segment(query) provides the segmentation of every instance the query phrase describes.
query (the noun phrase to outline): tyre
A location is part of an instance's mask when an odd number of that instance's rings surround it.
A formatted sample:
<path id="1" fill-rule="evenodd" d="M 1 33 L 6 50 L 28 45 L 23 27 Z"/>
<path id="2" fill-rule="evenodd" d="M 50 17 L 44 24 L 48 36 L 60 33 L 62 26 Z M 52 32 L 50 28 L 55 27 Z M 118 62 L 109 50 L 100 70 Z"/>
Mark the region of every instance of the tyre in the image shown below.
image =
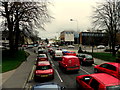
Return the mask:
<path id="1" fill-rule="evenodd" d="M 81 60 L 81 64 L 83 67 L 83 62 Z"/>
<path id="2" fill-rule="evenodd" d="M 94 73 L 98 73 L 98 71 L 95 67 L 94 69 Z"/>

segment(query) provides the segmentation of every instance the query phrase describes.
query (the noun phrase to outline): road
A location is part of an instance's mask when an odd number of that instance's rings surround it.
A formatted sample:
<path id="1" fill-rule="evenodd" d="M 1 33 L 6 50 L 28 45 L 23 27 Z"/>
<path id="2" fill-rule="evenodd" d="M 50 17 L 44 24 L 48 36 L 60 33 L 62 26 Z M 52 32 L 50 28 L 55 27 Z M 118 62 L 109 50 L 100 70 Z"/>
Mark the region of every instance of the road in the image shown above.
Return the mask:
<path id="1" fill-rule="evenodd" d="M 80 66 L 80 71 L 77 73 L 72 73 L 74 72 L 70 73 L 64 73 L 58 66 L 58 61 L 54 61 L 48 53 L 49 60 L 52 64 L 53 67 L 55 71 L 54 76 L 56 77 L 52 80 L 44 81 L 47 82 L 55 82 L 62 86 L 63 86 L 70 89 L 76 89 L 76 76 L 88 74 L 90 74 L 94 73 L 93 68 L 93 66 Z M 33 76 L 34 76 L 34 72 L 35 66 L 33 62 L 33 66 L 30 74 L 28 78 L 28 80 L 25 86 L 26 89 L 27 87 L 27 89 L 32 87 L 32 86 L 40 83 L 42 82 L 35 82 Z M 34 52 L 34 50 L 32 49 L 29 50 L 32 52 Z"/>

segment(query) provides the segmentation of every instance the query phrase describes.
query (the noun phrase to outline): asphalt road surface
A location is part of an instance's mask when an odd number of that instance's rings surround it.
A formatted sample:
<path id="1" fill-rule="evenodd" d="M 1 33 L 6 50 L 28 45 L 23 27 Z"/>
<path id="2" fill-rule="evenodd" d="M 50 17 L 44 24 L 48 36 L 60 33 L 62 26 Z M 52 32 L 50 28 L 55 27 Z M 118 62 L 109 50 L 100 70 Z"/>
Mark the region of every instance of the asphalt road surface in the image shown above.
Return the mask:
<path id="1" fill-rule="evenodd" d="M 54 61 L 48 53 L 49 59 L 50 63 L 51 62 L 55 72 L 54 75 L 54 79 L 52 80 L 43 81 L 45 82 L 55 82 L 62 86 L 63 86 L 67 89 L 76 89 L 76 76 L 88 74 L 90 74 L 94 73 L 94 71 L 93 66 L 80 66 L 80 69 L 78 73 L 74 72 L 68 73 L 63 72 L 59 67 L 58 65 L 58 61 Z M 33 63 L 33 66 L 30 74 L 28 78 L 28 80 L 25 87 L 26 89 L 31 90 L 29 89 L 33 87 L 32 86 L 37 84 L 44 83 L 42 82 L 35 82 L 33 76 L 34 76 L 34 72 L 35 66 L 34 64 L 36 63 Z M 31 52 L 34 52 L 34 49 L 30 49 Z"/>

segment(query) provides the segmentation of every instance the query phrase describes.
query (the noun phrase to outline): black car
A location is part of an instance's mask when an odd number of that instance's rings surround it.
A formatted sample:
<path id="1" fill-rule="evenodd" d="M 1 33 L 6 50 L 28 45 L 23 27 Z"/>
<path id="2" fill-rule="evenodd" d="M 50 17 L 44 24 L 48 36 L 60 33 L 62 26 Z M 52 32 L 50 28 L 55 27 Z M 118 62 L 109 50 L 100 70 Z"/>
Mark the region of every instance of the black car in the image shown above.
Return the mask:
<path id="1" fill-rule="evenodd" d="M 48 82 L 46 83 L 42 83 L 38 85 L 34 85 L 32 88 L 32 90 L 63 90 L 65 88 L 61 86 L 56 83 L 52 82 Z"/>
<path id="2" fill-rule="evenodd" d="M 90 65 L 94 64 L 94 60 L 92 56 L 87 54 L 77 54 L 79 55 L 75 55 L 79 58 L 81 65 L 85 65 L 89 64 Z"/>

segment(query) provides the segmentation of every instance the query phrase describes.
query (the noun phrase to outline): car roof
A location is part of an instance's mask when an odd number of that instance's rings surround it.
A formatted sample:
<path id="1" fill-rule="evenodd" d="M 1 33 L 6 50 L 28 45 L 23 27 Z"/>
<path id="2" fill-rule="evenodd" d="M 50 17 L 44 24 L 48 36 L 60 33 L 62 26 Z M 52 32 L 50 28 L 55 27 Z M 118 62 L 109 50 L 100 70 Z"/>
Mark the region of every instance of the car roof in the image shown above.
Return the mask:
<path id="1" fill-rule="evenodd" d="M 55 52 L 63 52 L 60 50 L 55 50 Z"/>
<path id="2" fill-rule="evenodd" d="M 110 62 L 106 63 L 103 64 L 108 64 L 112 65 L 116 67 L 120 67 L 120 63 Z"/>
<path id="3" fill-rule="evenodd" d="M 62 57 L 66 58 L 78 58 L 78 57 L 71 55 L 66 55 Z"/>
<path id="4" fill-rule="evenodd" d="M 118 81 L 120 83 L 119 79 L 116 78 L 112 76 L 105 73 L 97 73 L 95 74 L 91 74 L 89 75 L 95 78 L 104 84 L 104 85 L 109 86 L 113 84 L 118 85 Z"/>
<path id="5" fill-rule="evenodd" d="M 50 62 L 48 61 L 39 61 L 38 64 L 38 66 L 50 65 Z"/>
<path id="6" fill-rule="evenodd" d="M 52 82 L 48 82 L 46 83 L 42 83 L 38 85 L 34 85 L 33 88 L 33 90 L 35 89 L 36 90 L 41 89 L 50 90 L 48 89 L 52 90 L 54 87 L 54 90 L 57 90 L 55 89 L 59 90 L 58 89 L 59 88 L 61 87 L 56 83 Z"/>

